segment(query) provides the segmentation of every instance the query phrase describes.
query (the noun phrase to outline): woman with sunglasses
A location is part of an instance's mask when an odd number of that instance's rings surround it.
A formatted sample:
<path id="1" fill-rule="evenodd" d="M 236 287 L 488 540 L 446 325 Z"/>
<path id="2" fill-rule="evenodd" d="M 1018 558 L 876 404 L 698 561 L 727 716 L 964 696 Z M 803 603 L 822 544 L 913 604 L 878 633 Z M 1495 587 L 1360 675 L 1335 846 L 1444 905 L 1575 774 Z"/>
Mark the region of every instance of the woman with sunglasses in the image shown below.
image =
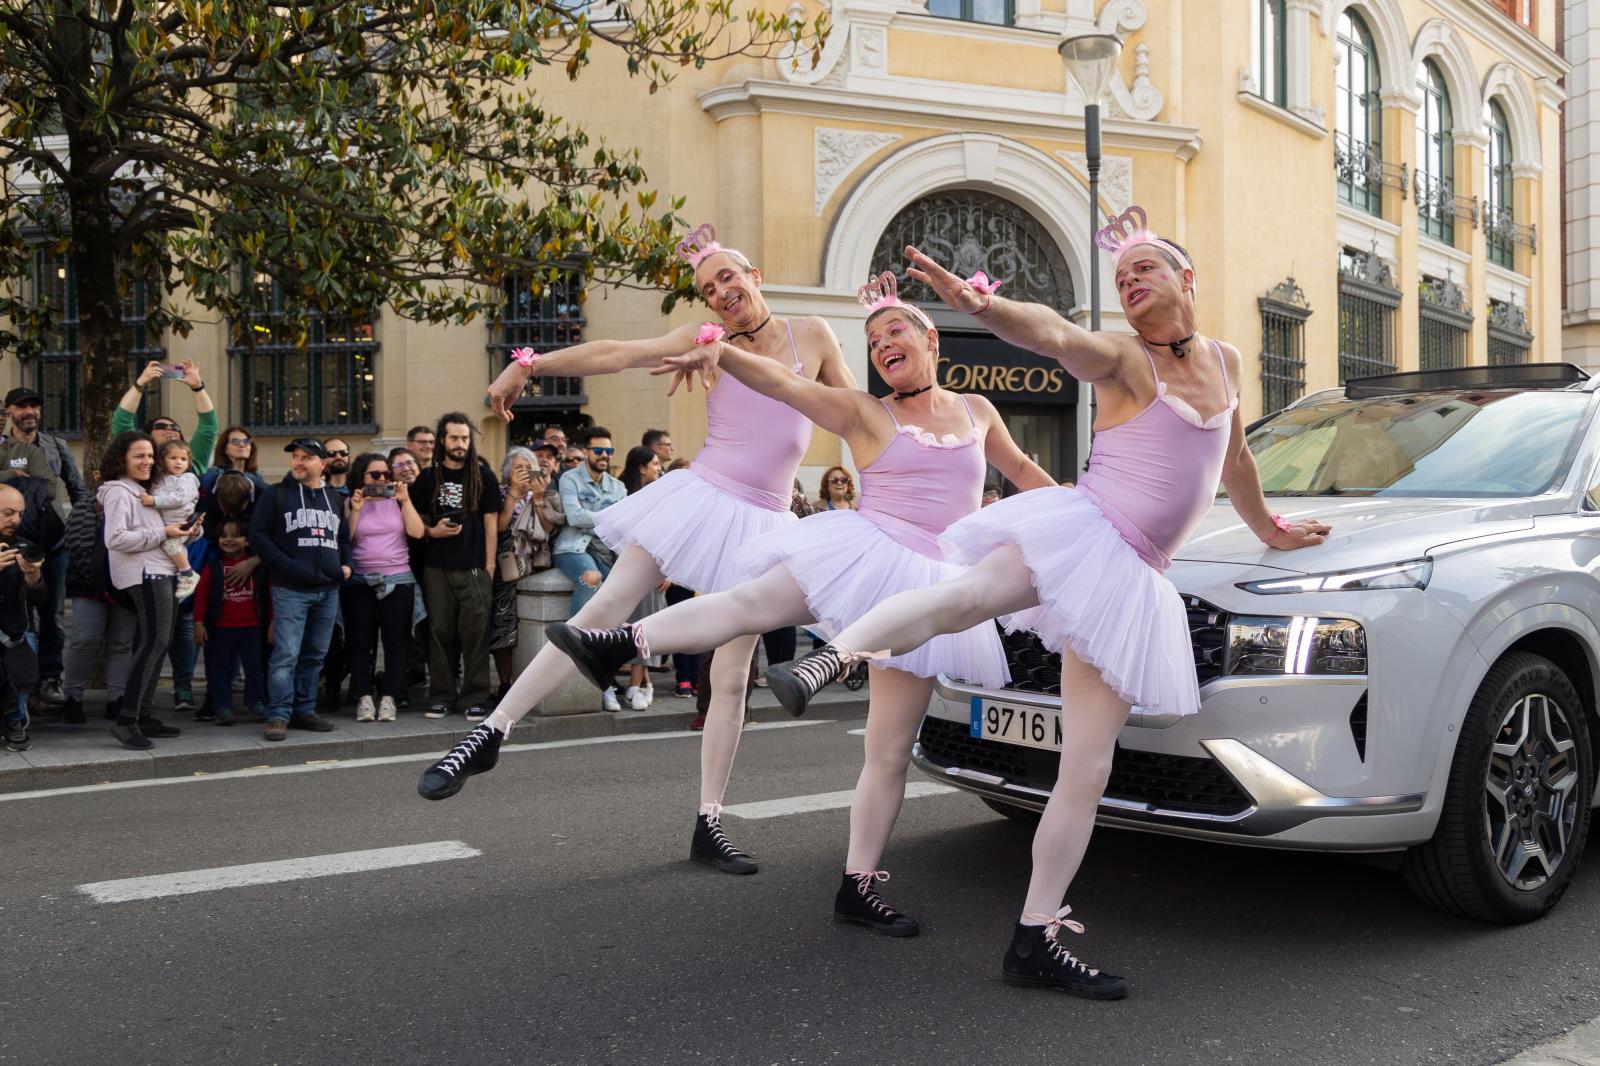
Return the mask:
<path id="1" fill-rule="evenodd" d="M 854 483 L 849 473 L 841 466 L 833 466 L 826 471 L 822 478 L 816 509 L 820 511 L 852 510 L 856 508 Z"/>
<path id="2" fill-rule="evenodd" d="M 213 491 L 216 480 L 225 472 L 232 470 L 245 475 L 253 485 L 257 494 L 267 490 L 267 481 L 258 471 L 257 449 L 252 434 L 245 426 L 233 425 L 223 430 L 218 437 L 211 465 L 204 473 L 201 480 L 202 493 L 208 494 Z"/>
<path id="3" fill-rule="evenodd" d="M 357 704 L 356 721 L 394 721 L 408 675 L 408 642 L 419 602 L 408 544 L 424 535 L 424 522 L 410 499 L 408 485 L 392 476 L 390 464 L 381 453 L 363 453 L 352 462 L 348 483 L 352 486 L 349 509 L 352 574 L 340 592 L 350 679 L 350 694 Z M 374 704 L 373 694 L 376 653 L 381 638 L 384 662 L 379 703 Z"/>
<path id="4" fill-rule="evenodd" d="M 218 438 L 218 418 L 214 405 L 194 361 L 188 360 L 173 366 L 182 374 L 177 380 L 193 393 L 197 420 L 193 434 L 186 438 L 175 419 L 163 416 L 149 419 L 143 429 L 157 448 L 169 439 L 187 439 L 193 455 L 203 458 L 212 455 Z M 112 436 L 136 429 L 136 419 L 145 395 L 159 390 L 161 381 L 167 376 L 168 367 L 158 361 L 149 361 L 121 398 L 112 414 L 111 430 Z"/>

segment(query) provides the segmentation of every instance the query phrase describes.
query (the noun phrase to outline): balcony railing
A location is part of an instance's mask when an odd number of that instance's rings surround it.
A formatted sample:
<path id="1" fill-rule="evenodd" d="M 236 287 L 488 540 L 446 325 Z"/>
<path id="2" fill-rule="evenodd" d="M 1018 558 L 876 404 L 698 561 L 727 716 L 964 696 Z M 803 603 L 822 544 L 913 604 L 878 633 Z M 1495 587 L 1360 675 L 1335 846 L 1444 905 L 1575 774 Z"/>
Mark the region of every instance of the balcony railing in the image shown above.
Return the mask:
<path id="1" fill-rule="evenodd" d="M 1384 161 L 1376 145 L 1356 142 L 1348 134 L 1340 133 L 1334 137 L 1334 157 L 1336 176 L 1341 196 L 1347 201 L 1373 214 L 1381 215 L 1383 187 L 1396 188 L 1405 198 L 1409 182 L 1407 164 Z"/>

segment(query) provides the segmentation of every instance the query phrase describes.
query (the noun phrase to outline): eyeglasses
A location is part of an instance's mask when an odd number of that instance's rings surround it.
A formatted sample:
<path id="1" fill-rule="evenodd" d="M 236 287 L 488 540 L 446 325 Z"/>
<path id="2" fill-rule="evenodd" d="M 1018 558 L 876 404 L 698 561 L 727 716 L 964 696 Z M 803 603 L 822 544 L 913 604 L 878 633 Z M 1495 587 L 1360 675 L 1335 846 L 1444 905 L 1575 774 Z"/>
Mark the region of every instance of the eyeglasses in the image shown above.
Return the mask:
<path id="1" fill-rule="evenodd" d="M 348 457 L 350 453 L 347 449 L 345 450 L 328 450 L 327 453 L 328 457 Z"/>
<path id="2" fill-rule="evenodd" d="M 229 439 L 227 442 L 229 446 L 250 446 L 253 442 L 251 437 L 235 437 Z"/>
<path id="3" fill-rule="evenodd" d="M 163 421 L 154 423 L 150 426 L 152 431 L 178 431 L 180 427 L 174 422 L 167 422 Z"/>
<path id="4" fill-rule="evenodd" d="M 833 485 L 837 485 L 848 486 L 850 483 L 850 479 L 843 477 L 834 477 L 828 479 L 828 484 Z"/>
<path id="5" fill-rule="evenodd" d="M 600 456 L 609 456 L 615 453 L 615 447 L 591 447 L 589 450 Z"/>

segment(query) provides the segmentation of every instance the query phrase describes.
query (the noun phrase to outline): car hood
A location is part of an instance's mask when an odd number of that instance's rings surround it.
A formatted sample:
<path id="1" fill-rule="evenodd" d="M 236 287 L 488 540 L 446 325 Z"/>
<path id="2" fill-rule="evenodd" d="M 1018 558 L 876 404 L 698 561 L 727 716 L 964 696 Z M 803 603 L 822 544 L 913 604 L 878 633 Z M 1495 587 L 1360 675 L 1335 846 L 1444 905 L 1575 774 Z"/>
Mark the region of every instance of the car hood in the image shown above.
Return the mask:
<path id="1" fill-rule="evenodd" d="M 1227 500 L 1219 500 L 1175 556 L 1174 562 L 1220 562 L 1262 566 L 1295 573 L 1325 572 L 1417 558 L 1442 545 L 1533 528 L 1535 514 L 1550 511 L 1550 499 L 1484 500 L 1393 499 L 1366 497 L 1297 497 L 1269 499 L 1269 504 L 1289 520 L 1317 519 L 1333 527 L 1326 543 L 1289 552 L 1267 549 L 1243 523 Z"/>

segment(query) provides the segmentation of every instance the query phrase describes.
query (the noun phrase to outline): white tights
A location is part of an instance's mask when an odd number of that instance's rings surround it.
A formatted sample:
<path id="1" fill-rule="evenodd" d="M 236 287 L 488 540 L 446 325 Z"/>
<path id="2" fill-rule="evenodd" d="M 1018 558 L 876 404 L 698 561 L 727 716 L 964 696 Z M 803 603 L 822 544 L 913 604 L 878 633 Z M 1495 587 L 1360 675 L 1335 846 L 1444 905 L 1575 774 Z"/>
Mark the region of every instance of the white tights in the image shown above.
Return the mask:
<path id="1" fill-rule="evenodd" d="M 1097 669 L 1082 662 L 1069 650 L 1064 648 L 1061 691 L 1068 695 L 1062 711 L 1063 743 L 1057 784 L 1041 818 L 1033 843 L 1033 867 L 1023 915 L 1054 915 L 1078 869 L 1092 833 L 1096 810 L 1109 776 L 1115 742 L 1131 708 L 1107 686 Z M 941 634 L 959 632 L 998 616 L 1038 605 L 1031 574 L 1016 547 L 1009 546 L 997 549 L 959 577 L 928 588 L 900 594 L 881 603 L 838 635 L 833 645 L 859 653 L 886 651 L 900 655 Z M 859 827 L 853 810 L 850 870 L 873 868 L 853 862 L 868 855 L 866 825 Z M 858 857 L 856 837 L 860 835 L 862 852 Z"/>

